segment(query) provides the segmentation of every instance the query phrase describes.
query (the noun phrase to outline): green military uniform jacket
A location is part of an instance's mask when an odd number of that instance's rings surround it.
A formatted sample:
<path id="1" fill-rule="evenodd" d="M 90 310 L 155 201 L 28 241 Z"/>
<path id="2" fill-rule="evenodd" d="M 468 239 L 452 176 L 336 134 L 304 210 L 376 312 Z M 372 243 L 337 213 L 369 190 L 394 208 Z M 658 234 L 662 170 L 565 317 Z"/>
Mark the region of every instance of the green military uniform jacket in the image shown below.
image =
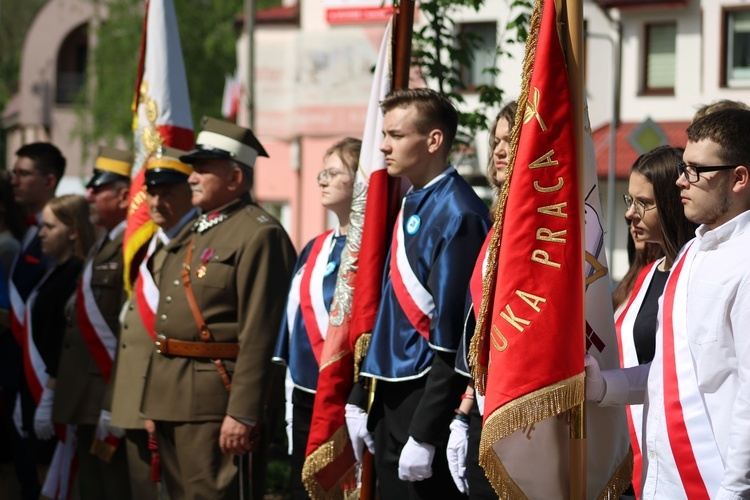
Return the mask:
<path id="1" fill-rule="evenodd" d="M 111 410 L 111 422 L 114 426 L 127 429 L 144 429 L 143 416 L 140 409 L 147 371 L 151 356 L 155 349 L 154 343 L 142 321 L 134 294 L 126 305 L 122 321 L 112 387 Z M 151 258 L 149 265 L 154 281 L 158 285 L 166 252 L 164 248 L 159 248 Z M 170 241 L 180 242 L 191 237 L 191 228 L 195 219 L 189 220 Z"/>
<path id="2" fill-rule="evenodd" d="M 239 419 L 263 421 L 263 408 L 268 394 L 271 355 L 282 317 L 295 260 L 295 251 L 285 231 L 273 217 L 244 196 L 220 210 L 227 218 L 209 215 L 207 224 L 200 220 L 194 233 L 194 247 L 190 264 L 190 277 L 195 298 L 214 340 L 218 342 L 239 342 L 240 349 L 236 361 L 226 360 L 225 365 L 232 378 L 231 394 L 227 392 L 212 360 L 152 354 L 141 408 L 145 417 L 153 420 L 193 422 L 222 420 L 226 414 Z M 169 253 L 163 265 L 159 287 L 160 296 L 156 319 L 156 333 L 171 339 L 200 342 L 199 332 L 189 306 L 181 275 L 191 238 L 184 242 L 172 241 L 165 248 Z"/>
<path id="3" fill-rule="evenodd" d="M 66 307 L 66 328 L 59 366 L 52 416 L 54 422 L 62 423 L 96 425 L 99 418 L 107 385 L 82 335 L 77 318 L 77 301 L 74 295 Z M 125 296 L 123 285 L 123 249 L 124 223 L 109 233 L 115 236 L 107 240 L 93 257 L 93 265 L 91 279 L 91 287 L 96 303 L 109 327 L 116 336 L 119 331 L 119 315 Z"/>

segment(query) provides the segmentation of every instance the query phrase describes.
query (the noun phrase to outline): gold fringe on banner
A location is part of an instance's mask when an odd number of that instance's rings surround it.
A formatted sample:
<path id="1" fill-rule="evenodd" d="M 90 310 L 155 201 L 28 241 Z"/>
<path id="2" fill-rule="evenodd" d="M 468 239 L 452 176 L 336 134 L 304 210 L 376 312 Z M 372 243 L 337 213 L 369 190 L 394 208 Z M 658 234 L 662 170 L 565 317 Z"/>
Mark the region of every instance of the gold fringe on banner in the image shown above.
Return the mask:
<path id="1" fill-rule="evenodd" d="M 628 487 L 631 484 L 633 472 L 633 453 L 631 447 L 620 465 L 613 475 L 608 483 L 598 497 L 598 500 L 618 500 L 620 496 Z"/>
<path id="2" fill-rule="evenodd" d="M 484 424 L 479 450 L 479 463 L 484 469 L 487 477 L 498 495 L 506 491 L 514 494 L 506 498 L 520 498 L 515 494 L 521 490 L 510 478 L 493 449 L 492 445 L 508 435 L 525 426 L 555 416 L 572 409 L 584 401 L 584 374 L 581 373 L 559 383 L 545 387 L 512 401 L 498 409 L 488 417 Z M 521 498 L 525 498 L 521 492 Z"/>
<path id="3" fill-rule="evenodd" d="M 359 380 L 359 375 L 361 364 L 364 358 L 367 353 L 372 335 L 371 333 L 366 333 L 361 335 L 360 335 L 356 342 L 354 352 L 354 381 L 356 384 Z"/>
<path id="4" fill-rule="evenodd" d="M 489 253 L 486 274 L 483 280 L 483 290 L 481 306 L 477 315 L 477 321 L 474 335 L 470 344 L 469 355 L 472 376 L 476 389 L 481 395 L 485 394 L 488 367 L 480 364 L 480 354 L 489 340 L 488 331 L 492 318 L 488 317 L 491 303 L 494 298 L 498 268 L 497 262 L 502 235 L 505 210 L 519 144 L 520 133 L 527 107 L 534 60 L 540 27 L 543 1 L 539 1 L 536 5 L 531 17 L 523 69 L 522 91 L 518 99 L 518 106 L 511 135 L 511 144 L 506 173 L 506 180 L 500 191 L 495 214 L 494 232 L 488 249 Z"/>
<path id="5" fill-rule="evenodd" d="M 330 440 L 325 442 L 309 455 L 306 457 L 302 472 L 302 481 L 310 497 L 314 499 L 339 500 L 344 500 L 347 495 L 352 496 L 341 485 L 353 482 L 355 473 L 355 467 L 352 467 L 350 471 L 344 475 L 342 479 L 329 491 L 324 490 L 314 476 L 321 471 L 342 454 L 349 441 L 348 433 L 345 424 L 332 435 Z"/>

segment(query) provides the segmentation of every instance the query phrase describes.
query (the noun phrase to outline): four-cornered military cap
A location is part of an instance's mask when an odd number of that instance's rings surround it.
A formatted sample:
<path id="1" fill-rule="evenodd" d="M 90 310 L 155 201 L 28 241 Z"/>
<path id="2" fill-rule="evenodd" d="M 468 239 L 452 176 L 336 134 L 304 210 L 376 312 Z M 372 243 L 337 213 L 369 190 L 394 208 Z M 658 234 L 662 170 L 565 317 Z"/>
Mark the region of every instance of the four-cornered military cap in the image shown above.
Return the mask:
<path id="1" fill-rule="evenodd" d="M 149 186 L 154 186 L 159 184 L 176 183 L 185 183 L 193 170 L 191 165 L 182 162 L 178 159 L 186 152 L 175 148 L 160 146 L 153 157 L 147 163 L 145 175 L 145 183 Z"/>
<path id="2" fill-rule="evenodd" d="M 197 138 L 195 149 L 180 157 L 181 161 L 191 164 L 201 160 L 214 159 L 232 159 L 248 167 L 253 167 L 257 156 L 269 156 L 251 130 L 228 122 L 212 118 L 204 118 L 202 129 Z"/>
<path id="3" fill-rule="evenodd" d="M 131 152 L 113 148 L 105 147 L 101 147 L 96 163 L 93 175 L 85 187 L 90 188 L 97 187 L 120 180 L 130 181 L 130 176 L 133 160 L 133 156 Z"/>

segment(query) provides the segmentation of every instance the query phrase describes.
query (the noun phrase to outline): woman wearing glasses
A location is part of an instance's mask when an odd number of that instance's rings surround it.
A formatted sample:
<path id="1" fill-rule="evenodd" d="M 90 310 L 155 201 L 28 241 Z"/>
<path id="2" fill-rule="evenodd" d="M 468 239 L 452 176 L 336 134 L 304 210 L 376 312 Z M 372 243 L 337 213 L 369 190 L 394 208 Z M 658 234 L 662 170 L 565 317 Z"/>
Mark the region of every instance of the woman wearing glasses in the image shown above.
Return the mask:
<path id="1" fill-rule="evenodd" d="M 361 147 L 361 140 L 347 138 L 330 147 L 323 158 L 323 168 L 317 178 L 321 193 L 321 204 L 337 216 L 338 228 L 326 232 L 311 240 L 303 249 L 298 259 L 288 298 L 286 310 L 273 360 L 288 367 L 286 381 L 286 416 L 289 451 L 291 455 L 291 480 L 292 498 L 309 498 L 301 481 L 301 477 L 311 420 L 319 370 L 318 361 L 322 350 L 328 324 L 328 312 L 332 302 L 338 269 L 349 226 L 354 181 Z"/>
<path id="2" fill-rule="evenodd" d="M 674 184 L 680 174 L 677 166 L 681 163 L 683 149 L 669 146 L 662 146 L 640 156 L 633 165 L 629 180 L 628 194 L 624 195 L 626 210 L 625 216 L 631 221 L 631 231 L 636 243 L 655 244 L 661 248 L 663 257 L 645 266 L 638 275 L 629 297 L 615 314 L 615 323 L 621 356 L 621 367 L 625 368 L 651 362 L 654 357 L 658 300 L 662 294 L 670 270 L 680 248 L 694 236 L 697 225 L 686 219 L 680 198 L 680 188 Z M 632 447 L 634 451 L 634 470 L 632 482 L 640 498 L 641 472 L 641 437 L 643 405 L 627 406 Z"/>

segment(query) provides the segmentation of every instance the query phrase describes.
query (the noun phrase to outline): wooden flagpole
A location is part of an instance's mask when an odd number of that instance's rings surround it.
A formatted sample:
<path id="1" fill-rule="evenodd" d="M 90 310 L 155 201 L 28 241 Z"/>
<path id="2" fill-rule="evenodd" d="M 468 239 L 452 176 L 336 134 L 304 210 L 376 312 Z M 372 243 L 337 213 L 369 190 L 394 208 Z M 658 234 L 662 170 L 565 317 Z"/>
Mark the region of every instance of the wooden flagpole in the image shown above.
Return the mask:
<path id="1" fill-rule="evenodd" d="M 584 213 L 583 201 L 585 197 L 584 188 L 585 171 L 584 148 L 584 90 L 583 67 L 583 9 L 582 0 L 563 0 L 565 19 L 563 33 L 564 47 L 569 80 L 575 133 L 577 168 L 578 172 L 579 202 L 578 211 L 582 226 Z M 571 412 L 570 469 L 570 500 L 586 499 L 587 475 L 586 470 L 587 458 L 585 402 Z M 581 233 L 581 250 L 585 249 L 585 229 Z M 582 347 L 585 353 L 585 331 L 580 331 Z M 580 302 L 585 305 L 585 287 Z M 583 253 L 580 258 L 584 258 Z M 580 279 L 584 279 L 583 274 Z"/>

